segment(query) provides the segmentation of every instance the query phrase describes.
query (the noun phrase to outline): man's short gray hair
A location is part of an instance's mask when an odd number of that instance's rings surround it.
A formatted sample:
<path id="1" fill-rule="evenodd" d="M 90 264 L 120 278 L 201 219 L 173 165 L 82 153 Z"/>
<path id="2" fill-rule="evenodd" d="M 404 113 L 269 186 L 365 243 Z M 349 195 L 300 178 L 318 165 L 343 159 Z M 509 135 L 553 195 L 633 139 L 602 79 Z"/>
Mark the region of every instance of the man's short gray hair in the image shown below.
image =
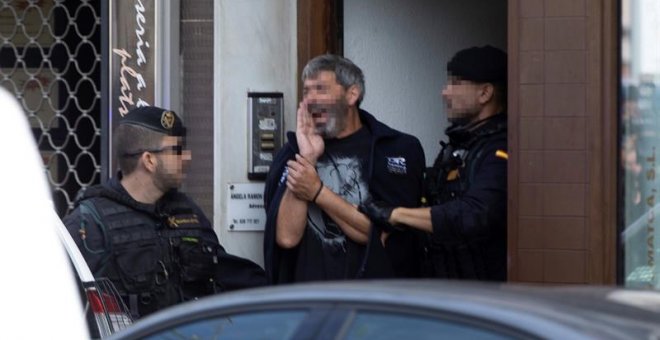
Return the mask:
<path id="1" fill-rule="evenodd" d="M 322 71 L 330 71 L 335 73 L 336 81 L 346 89 L 353 85 L 356 85 L 360 91 L 360 94 L 357 103 L 358 107 L 363 100 L 365 93 L 365 82 L 362 70 L 350 60 L 340 56 L 329 54 L 324 54 L 311 59 L 303 69 L 301 78 L 303 82 L 309 78 L 314 78 Z"/>

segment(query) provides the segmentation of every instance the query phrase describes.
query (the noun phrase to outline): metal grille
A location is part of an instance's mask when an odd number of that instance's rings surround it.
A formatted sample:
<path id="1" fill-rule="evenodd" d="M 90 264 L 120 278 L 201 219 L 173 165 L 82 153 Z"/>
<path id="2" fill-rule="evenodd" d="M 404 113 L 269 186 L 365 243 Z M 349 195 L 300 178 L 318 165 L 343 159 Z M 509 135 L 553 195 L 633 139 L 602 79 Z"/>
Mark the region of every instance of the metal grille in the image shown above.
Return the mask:
<path id="1" fill-rule="evenodd" d="M 0 0 L 0 86 L 14 93 L 23 106 L 38 144 L 53 192 L 54 201 L 59 215 L 64 215 L 72 209 L 75 195 L 80 189 L 98 183 L 101 178 L 100 152 L 101 144 L 101 24 L 100 1 L 26 0 Z"/>

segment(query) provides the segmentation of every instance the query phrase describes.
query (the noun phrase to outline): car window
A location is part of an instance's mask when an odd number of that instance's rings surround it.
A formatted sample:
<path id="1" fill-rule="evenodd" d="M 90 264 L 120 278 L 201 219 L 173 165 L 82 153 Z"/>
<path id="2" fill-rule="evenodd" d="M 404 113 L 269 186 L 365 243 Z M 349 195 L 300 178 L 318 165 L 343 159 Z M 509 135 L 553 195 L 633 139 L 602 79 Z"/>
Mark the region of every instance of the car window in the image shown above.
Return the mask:
<path id="1" fill-rule="evenodd" d="M 304 310 L 287 310 L 285 311 L 272 311 L 253 313 L 248 313 L 217 317 L 192 322 L 176 326 L 148 337 L 145 339 L 197 339 L 201 340 L 206 339 L 290 339 L 295 335 L 296 331 L 309 312 Z"/>
<path id="2" fill-rule="evenodd" d="M 481 328 L 477 325 L 462 323 L 457 321 L 432 318 L 424 315 L 404 314 L 397 314 L 389 312 L 357 311 L 348 329 L 344 338 L 348 340 L 369 339 L 414 339 L 418 340 L 427 339 L 437 339 L 441 338 L 452 339 L 512 339 L 508 335 L 500 334 L 493 330 Z"/>

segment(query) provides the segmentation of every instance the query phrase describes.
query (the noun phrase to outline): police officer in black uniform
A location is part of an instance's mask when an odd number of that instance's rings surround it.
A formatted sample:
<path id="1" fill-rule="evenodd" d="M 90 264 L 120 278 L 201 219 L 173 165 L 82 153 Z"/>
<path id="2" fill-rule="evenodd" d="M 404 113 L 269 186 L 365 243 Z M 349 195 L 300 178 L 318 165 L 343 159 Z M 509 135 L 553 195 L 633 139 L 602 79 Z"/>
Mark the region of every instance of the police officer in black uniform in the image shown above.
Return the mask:
<path id="1" fill-rule="evenodd" d="M 426 196 L 430 207 L 418 208 L 389 207 L 378 202 L 370 202 L 360 207 L 376 225 L 381 225 L 384 230 L 405 225 L 427 232 L 426 259 L 422 260 L 424 269 L 429 277 L 502 281 L 506 280 L 507 184 L 507 132 L 506 103 L 507 57 L 505 52 L 491 46 L 462 49 L 447 63 L 448 81 L 441 94 L 447 105 L 447 115 L 451 125 L 446 131 L 449 143 L 441 142 L 442 148 L 432 168 L 428 171 Z"/>
<path id="2" fill-rule="evenodd" d="M 135 319 L 174 304 L 217 292 L 265 284 L 265 277 L 262 269 L 251 261 L 227 254 L 220 244 L 211 224 L 198 206 L 188 197 L 177 190 L 185 176 L 184 167 L 191 159 L 191 153 L 184 146 L 185 130 L 180 119 L 174 112 L 155 107 L 141 107 L 133 110 L 121 119 L 115 133 L 115 150 L 120 172 L 105 184 L 91 187 L 79 195 L 75 210 L 63 220 L 81 251 L 95 277 L 107 277 L 112 281 Z"/>

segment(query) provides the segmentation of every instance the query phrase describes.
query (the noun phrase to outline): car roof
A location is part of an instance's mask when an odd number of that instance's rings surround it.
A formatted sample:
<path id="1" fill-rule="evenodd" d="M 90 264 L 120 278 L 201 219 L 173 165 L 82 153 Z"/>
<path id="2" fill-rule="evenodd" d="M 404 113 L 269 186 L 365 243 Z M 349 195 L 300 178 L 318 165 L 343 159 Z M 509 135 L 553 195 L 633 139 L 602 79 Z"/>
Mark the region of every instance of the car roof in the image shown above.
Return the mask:
<path id="1" fill-rule="evenodd" d="M 610 287 L 578 286 L 549 287 L 509 284 L 494 284 L 460 281 L 426 280 L 382 280 L 378 281 L 357 281 L 290 285 L 253 289 L 223 294 L 176 306 L 158 313 L 139 322 L 144 328 L 168 320 L 184 321 L 192 317 L 192 310 L 198 316 L 207 313 L 211 315 L 221 309 L 226 312 L 233 313 L 285 305 L 296 306 L 320 303 L 338 303 L 358 305 L 374 305 L 457 314 L 507 325 L 513 325 L 520 331 L 542 337 L 552 334 L 553 338 L 573 337 L 579 334 L 585 337 L 602 338 L 647 338 L 652 335 L 660 338 L 660 292 L 627 290 Z"/>
<path id="2" fill-rule="evenodd" d="M 0 285 L 0 311 L 5 321 L 0 328 L 0 338 L 43 338 L 84 339 L 89 338 L 74 273 L 56 233 L 53 222 L 53 204 L 40 157 L 25 114 L 14 97 L 0 87 L 0 111 L 2 115 L 3 131 L 0 135 L 0 144 L 3 162 L 0 168 L 0 187 L 2 191 L 0 198 L 0 212 L 3 228 L 2 236 L 5 241 L 0 248 L 0 266 L 3 272 L 3 279 Z"/>

